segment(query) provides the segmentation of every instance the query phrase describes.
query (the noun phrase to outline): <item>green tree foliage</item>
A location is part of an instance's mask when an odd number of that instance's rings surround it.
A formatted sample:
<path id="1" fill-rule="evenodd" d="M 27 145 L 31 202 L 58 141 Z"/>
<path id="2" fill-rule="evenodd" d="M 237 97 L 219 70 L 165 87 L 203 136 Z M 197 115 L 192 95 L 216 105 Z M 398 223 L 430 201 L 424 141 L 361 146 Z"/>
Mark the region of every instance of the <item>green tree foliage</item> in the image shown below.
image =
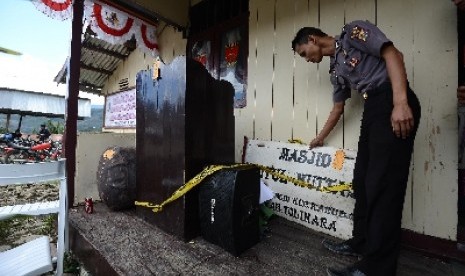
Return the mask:
<path id="1" fill-rule="evenodd" d="M 49 129 L 50 133 L 55 134 L 63 134 L 64 132 L 64 124 L 63 124 L 59 122 L 54 122 L 50 120 L 48 120 L 46 124 L 47 128 Z"/>

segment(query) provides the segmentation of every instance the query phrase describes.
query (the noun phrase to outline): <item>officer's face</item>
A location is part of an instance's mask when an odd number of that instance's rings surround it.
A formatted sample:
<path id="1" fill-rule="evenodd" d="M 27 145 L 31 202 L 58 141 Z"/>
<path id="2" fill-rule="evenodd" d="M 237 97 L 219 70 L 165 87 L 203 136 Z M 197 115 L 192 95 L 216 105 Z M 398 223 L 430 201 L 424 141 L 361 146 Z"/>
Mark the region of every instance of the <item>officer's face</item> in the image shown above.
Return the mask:
<path id="1" fill-rule="evenodd" d="M 316 40 L 313 36 L 310 36 L 308 41 L 306 42 L 308 43 L 300 44 L 296 45 L 295 52 L 297 53 L 308 62 L 316 63 L 320 63 L 322 60 L 323 56 L 321 52 L 321 48 L 317 45 Z"/>

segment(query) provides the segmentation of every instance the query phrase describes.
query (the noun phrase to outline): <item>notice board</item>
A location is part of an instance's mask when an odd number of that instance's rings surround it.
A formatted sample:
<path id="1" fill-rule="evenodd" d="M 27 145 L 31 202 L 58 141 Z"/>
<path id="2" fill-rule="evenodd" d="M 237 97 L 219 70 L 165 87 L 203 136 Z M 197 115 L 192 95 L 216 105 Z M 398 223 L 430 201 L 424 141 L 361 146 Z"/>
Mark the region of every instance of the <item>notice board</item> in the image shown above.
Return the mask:
<path id="1" fill-rule="evenodd" d="M 107 96 L 105 104 L 104 127 L 107 128 L 136 128 L 136 88 L 134 87 L 127 90 L 115 93 Z"/>

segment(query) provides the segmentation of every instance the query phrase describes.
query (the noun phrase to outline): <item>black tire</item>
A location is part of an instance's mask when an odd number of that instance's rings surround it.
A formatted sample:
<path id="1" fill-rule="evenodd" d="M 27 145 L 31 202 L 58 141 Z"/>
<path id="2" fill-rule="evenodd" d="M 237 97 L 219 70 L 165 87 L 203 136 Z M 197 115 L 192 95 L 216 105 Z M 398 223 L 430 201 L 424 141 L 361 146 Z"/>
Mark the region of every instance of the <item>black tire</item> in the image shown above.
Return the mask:
<path id="1" fill-rule="evenodd" d="M 136 152 L 135 148 L 127 148 L 116 146 L 107 149 L 101 156 L 98 167 L 97 176 L 98 189 L 100 198 L 110 209 L 115 211 L 128 209 L 134 207 L 134 202 L 136 198 Z"/>

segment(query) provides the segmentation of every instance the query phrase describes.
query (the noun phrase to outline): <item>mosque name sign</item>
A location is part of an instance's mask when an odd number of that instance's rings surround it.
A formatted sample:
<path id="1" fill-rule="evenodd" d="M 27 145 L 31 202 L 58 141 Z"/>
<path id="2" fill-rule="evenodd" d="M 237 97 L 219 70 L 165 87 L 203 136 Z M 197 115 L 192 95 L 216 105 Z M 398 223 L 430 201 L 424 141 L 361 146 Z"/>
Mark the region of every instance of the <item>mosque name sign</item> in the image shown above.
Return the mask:
<path id="1" fill-rule="evenodd" d="M 353 214 L 354 200 L 351 185 L 356 154 L 355 151 L 330 147 L 321 147 L 310 150 L 307 145 L 271 141 L 247 140 L 244 162 L 256 164 L 265 167 L 261 169 L 261 179 L 274 191 L 275 197 L 270 201 L 270 206 L 277 215 L 305 226 L 311 229 L 343 239 L 350 238 L 353 224 Z"/>

